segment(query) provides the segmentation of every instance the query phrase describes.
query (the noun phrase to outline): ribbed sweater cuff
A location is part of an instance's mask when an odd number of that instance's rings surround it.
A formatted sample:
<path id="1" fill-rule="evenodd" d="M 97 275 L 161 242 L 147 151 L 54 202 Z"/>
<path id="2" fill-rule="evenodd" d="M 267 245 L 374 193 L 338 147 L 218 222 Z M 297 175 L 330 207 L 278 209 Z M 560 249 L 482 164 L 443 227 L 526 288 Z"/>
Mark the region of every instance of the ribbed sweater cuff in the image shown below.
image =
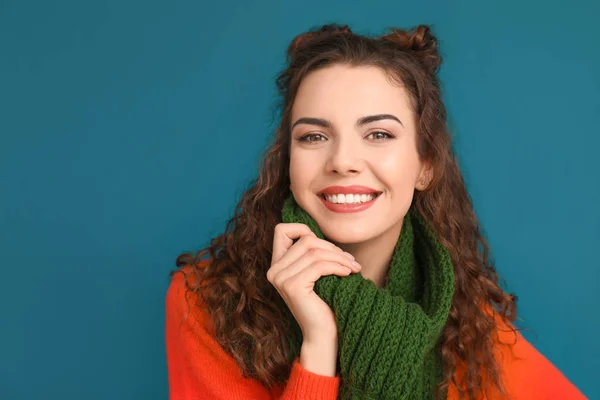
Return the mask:
<path id="1" fill-rule="evenodd" d="M 305 369 L 299 362 L 299 357 L 293 363 L 291 373 L 286 386 L 286 392 L 295 394 L 289 400 L 333 400 L 337 399 L 340 382 L 340 375 L 333 377 L 316 374 Z"/>

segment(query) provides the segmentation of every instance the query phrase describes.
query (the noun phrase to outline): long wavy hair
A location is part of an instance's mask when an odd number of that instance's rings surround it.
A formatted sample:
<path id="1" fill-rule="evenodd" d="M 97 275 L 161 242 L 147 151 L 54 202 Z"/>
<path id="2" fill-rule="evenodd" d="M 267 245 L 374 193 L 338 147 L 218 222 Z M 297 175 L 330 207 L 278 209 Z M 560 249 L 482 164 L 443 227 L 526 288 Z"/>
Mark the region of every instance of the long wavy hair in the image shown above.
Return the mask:
<path id="1" fill-rule="evenodd" d="M 186 278 L 187 289 L 197 293 L 214 326 L 215 338 L 225 351 L 233 357 L 246 377 L 255 379 L 270 388 L 287 380 L 291 370 L 288 346 L 291 312 L 265 276 L 271 261 L 274 226 L 281 221 L 280 212 L 285 198 L 289 195 L 290 125 L 291 110 L 300 83 L 310 72 L 335 64 L 354 66 L 377 66 L 386 71 L 390 78 L 404 87 L 410 98 L 418 124 L 417 150 L 422 160 L 428 160 L 433 168 L 433 179 L 425 190 L 415 192 L 413 203 L 434 229 L 442 243 L 449 249 L 455 270 L 455 292 L 448 320 L 439 341 L 444 367 L 443 379 L 438 386 L 437 395 L 454 383 L 462 399 L 474 399 L 481 393 L 484 384 L 494 386 L 505 394 L 500 371 L 493 352 L 494 333 L 497 326 L 494 315 L 483 311 L 488 306 L 511 328 L 516 316 L 516 296 L 505 293 L 498 283 L 499 279 L 454 154 L 446 118 L 446 112 L 437 75 L 442 60 L 438 50 L 438 42 L 428 26 L 422 25 L 410 30 L 391 28 L 380 37 L 368 37 L 353 33 L 347 26 L 329 24 L 299 35 L 290 44 L 287 53 L 287 66 L 275 80 L 280 97 L 281 120 L 260 167 L 259 174 L 241 198 L 223 234 L 211 240 L 209 246 L 200 251 L 181 254 L 176 261 L 177 268 L 189 267 L 196 278 L 190 284 Z M 459 376 L 456 368 L 462 364 L 464 373 Z M 483 380 L 482 370 L 488 378 Z"/>

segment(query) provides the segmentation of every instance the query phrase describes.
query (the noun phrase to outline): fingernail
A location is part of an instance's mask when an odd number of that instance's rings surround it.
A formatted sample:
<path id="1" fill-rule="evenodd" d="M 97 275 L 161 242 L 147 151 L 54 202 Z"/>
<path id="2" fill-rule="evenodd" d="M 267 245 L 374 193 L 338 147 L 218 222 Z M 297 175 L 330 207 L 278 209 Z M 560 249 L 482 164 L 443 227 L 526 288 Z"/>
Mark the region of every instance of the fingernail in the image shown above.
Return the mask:
<path id="1" fill-rule="evenodd" d="M 351 263 L 359 269 L 362 269 L 362 267 L 357 261 L 354 261 Z"/>
<path id="2" fill-rule="evenodd" d="M 347 252 L 344 252 L 345 255 L 352 260 L 355 260 L 354 256 L 351 254 Z"/>

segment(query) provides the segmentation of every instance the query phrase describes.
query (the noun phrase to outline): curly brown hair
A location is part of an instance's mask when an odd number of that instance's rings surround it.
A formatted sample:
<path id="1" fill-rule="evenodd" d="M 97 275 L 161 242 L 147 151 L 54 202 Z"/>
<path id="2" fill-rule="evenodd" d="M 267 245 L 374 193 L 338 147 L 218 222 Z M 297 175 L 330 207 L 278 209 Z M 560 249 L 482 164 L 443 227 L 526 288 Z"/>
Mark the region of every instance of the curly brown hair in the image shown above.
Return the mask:
<path id="1" fill-rule="evenodd" d="M 500 287 L 487 242 L 484 237 L 454 155 L 437 73 L 442 61 L 438 48 L 438 42 L 428 26 L 422 25 L 410 30 L 391 28 L 384 35 L 374 38 L 355 34 L 346 26 L 330 24 L 297 36 L 287 50 L 288 67 L 277 77 L 276 83 L 281 99 L 281 120 L 261 165 L 259 175 L 243 195 L 223 234 L 211 240 L 210 245 L 201 251 L 185 253 L 178 257 L 176 263 L 179 268 L 190 266 L 198 284 L 188 284 L 188 289 L 197 293 L 213 323 L 216 340 L 235 360 L 246 377 L 254 378 L 267 387 L 285 382 L 289 375 L 291 366 L 288 345 L 291 313 L 275 289 L 265 278 L 270 265 L 274 227 L 281 221 L 280 213 L 284 199 L 289 195 L 290 123 L 291 109 L 300 83 L 310 72 L 334 64 L 381 67 L 395 82 L 405 87 L 418 122 L 417 150 L 421 158 L 430 162 L 433 168 L 433 179 L 426 190 L 415 191 L 414 204 L 435 230 L 443 244 L 449 249 L 455 270 L 455 292 L 449 318 L 440 339 L 440 345 L 444 366 L 443 380 L 438 386 L 437 395 L 454 383 L 461 398 L 473 399 L 484 390 L 483 384 L 492 385 L 505 395 L 500 371 L 493 352 L 498 316 L 511 330 L 516 317 L 516 296 L 507 293 Z M 459 377 L 456 371 L 460 364 L 465 372 Z M 484 312 L 488 306 L 494 313 Z"/>

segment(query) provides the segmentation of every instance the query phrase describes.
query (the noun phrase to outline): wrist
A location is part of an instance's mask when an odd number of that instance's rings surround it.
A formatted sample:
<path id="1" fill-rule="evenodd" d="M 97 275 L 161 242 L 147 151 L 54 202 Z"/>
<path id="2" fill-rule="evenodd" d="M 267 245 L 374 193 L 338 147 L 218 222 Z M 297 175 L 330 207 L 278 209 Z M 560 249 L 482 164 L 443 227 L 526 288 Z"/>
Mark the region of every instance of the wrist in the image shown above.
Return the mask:
<path id="1" fill-rule="evenodd" d="M 334 337 L 322 337 L 317 341 L 304 341 L 301 347 L 299 364 L 305 369 L 313 373 L 320 375 L 334 377 L 336 374 L 337 359 L 338 351 L 337 335 Z"/>
<path id="2" fill-rule="evenodd" d="M 302 333 L 303 343 L 309 344 L 312 346 L 320 346 L 329 344 L 333 342 L 337 344 L 338 336 L 337 324 L 326 328 L 324 327 L 319 327 L 315 329 L 307 330 L 302 329 Z"/>

